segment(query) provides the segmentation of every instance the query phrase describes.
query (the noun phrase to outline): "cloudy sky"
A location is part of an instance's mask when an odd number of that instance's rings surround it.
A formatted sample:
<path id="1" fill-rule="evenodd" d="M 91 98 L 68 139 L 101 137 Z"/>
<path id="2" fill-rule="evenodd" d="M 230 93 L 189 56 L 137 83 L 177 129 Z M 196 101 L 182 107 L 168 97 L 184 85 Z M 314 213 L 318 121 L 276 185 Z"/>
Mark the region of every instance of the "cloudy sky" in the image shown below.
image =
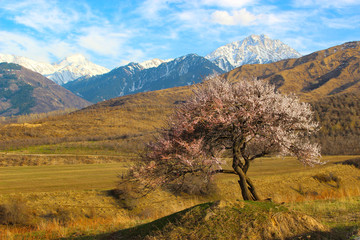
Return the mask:
<path id="1" fill-rule="evenodd" d="M 28 57 L 40 61 L 53 62 L 75 53 L 81 53 L 93 62 L 111 69 L 125 64 L 131 61 L 139 62 L 154 58 L 166 59 L 178 57 L 190 53 L 196 53 L 203 56 L 221 46 L 231 42 L 240 40 L 252 34 L 266 34 L 271 38 L 280 40 L 304 54 L 323 49 L 349 41 L 360 41 L 360 0 L 354 0 L 232 0 L 101 0 L 0 0 L 0 53 L 5 53 Z"/>

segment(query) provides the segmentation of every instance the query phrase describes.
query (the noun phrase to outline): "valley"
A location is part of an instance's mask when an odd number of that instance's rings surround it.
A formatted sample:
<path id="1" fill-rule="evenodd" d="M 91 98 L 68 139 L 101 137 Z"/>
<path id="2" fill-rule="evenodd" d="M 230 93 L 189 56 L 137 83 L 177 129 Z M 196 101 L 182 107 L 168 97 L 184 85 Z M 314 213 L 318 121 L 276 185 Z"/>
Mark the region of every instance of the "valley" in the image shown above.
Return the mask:
<path id="1" fill-rule="evenodd" d="M 259 209 L 242 200 L 236 178 L 232 175 L 220 174 L 215 176 L 215 184 L 209 187 L 209 191 L 199 195 L 184 193 L 173 194 L 167 189 L 159 189 L 139 199 L 128 198 L 120 193 L 118 184 L 129 168 L 137 162 L 147 143 L 155 139 L 160 129 L 166 125 L 167 117 L 190 96 L 195 85 L 176 86 L 164 85 L 166 89 L 140 92 L 119 97 L 99 95 L 92 98 L 93 105 L 85 101 L 85 106 L 78 106 L 79 110 L 49 115 L 5 116 L 0 125 L 0 238 L 9 239 L 122 239 L 125 235 L 130 239 L 165 239 L 171 236 L 180 238 L 194 233 L 194 239 L 204 236 L 219 239 L 234 236 L 223 233 L 208 232 L 202 226 L 213 226 L 228 219 L 237 219 L 233 213 L 228 213 L 228 209 L 237 209 L 247 216 L 246 220 L 255 224 L 259 236 L 265 236 L 270 225 L 257 220 L 275 216 L 286 217 L 306 214 L 316 219 L 313 228 L 296 230 L 298 235 L 288 232 L 272 232 L 288 238 L 310 236 L 314 239 L 344 239 L 358 236 L 360 227 L 360 187 L 359 169 L 360 149 L 359 143 L 360 135 L 359 74 L 359 42 L 351 42 L 313 53 L 299 58 L 283 60 L 271 63 L 242 65 L 222 75 L 230 81 L 240 81 L 244 78 L 260 78 L 275 84 L 278 90 L 285 94 L 296 93 L 302 100 L 310 103 L 321 126 L 319 134 L 313 138 L 322 145 L 322 159 L 327 163 L 313 168 L 303 166 L 292 157 L 281 158 L 270 156 L 255 160 L 249 174 L 263 199 L 268 199 Z M 211 215 L 207 209 L 220 199 L 224 206 L 214 208 L 218 215 Z M 141 70 L 141 74 L 170 66 L 171 60 L 148 70 Z M 18 76 L 36 74 L 16 65 Z M 184 223 L 197 220 L 202 223 L 191 228 Z M 231 160 L 224 156 L 226 163 L 224 169 L 231 169 Z M 117 70 L 126 74 L 133 64 Z M 192 212 L 186 216 L 177 212 L 184 210 Z M 191 55 L 188 57 L 203 61 L 202 57 Z M 179 227 L 173 219 L 182 219 Z M 110 71 L 108 80 L 116 78 Z M 164 216 L 167 223 L 159 223 Z M 181 67 L 172 71 L 177 74 Z M 257 209 L 261 212 L 255 212 L 248 210 Z M 184 82 L 190 75 L 184 75 Z M 194 206 L 200 204 L 200 210 Z M 243 238 L 252 238 L 245 234 Z M 31 86 L 38 84 L 34 81 Z"/>

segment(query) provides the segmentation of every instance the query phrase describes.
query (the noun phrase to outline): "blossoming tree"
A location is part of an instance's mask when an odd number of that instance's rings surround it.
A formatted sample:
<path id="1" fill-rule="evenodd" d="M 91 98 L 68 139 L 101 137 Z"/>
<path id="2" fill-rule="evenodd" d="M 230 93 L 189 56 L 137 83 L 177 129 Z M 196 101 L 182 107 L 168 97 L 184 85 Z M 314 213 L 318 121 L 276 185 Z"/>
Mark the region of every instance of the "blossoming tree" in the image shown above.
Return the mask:
<path id="1" fill-rule="evenodd" d="M 244 200 L 260 200 L 253 184 L 247 175 L 248 170 L 252 162 L 257 158 L 272 154 L 296 156 L 298 160 L 307 165 L 321 164 L 319 146 L 310 142 L 309 137 L 318 130 L 318 123 L 313 120 L 313 114 L 309 104 L 300 102 L 298 98 L 292 95 L 283 95 L 277 92 L 274 86 L 260 80 L 244 80 L 232 83 L 219 76 L 213 76 L 194 88 L 192 97 L 178 107 L 175 112 L 169 119 L 167 127 L 162 130 L 157 140 L 149 145 L 139 164 L 131 170 L 132 176 L 139 180 L 148 187 L 153 187 L 171 183 L 183 178 L 188 174 L 200 174 L 205 179 L 210 180 L 215 173 L 224 172 L 222 168 L 222 155 L 224 151 L 230 151 L 232 158 L 232 172 L 239 177 L 238 183 Z"/>

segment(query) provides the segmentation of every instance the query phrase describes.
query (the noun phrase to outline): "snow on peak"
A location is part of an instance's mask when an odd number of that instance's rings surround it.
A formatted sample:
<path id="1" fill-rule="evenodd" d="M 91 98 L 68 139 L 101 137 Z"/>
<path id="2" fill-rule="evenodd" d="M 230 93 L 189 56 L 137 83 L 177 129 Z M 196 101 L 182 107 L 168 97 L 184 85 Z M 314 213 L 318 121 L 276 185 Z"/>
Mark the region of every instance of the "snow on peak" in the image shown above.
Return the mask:
<path id="1" fill-rule="evenodd" d="M 55 71 L 55 70 L 54 66 L 49 63 L 41 62 L 36 61 L 25 57 L 12 55 L 8 54 L 1 54 L 0 52 L 0 62 L 5 62 L 18 64 L 24 67 L 44 75 L 45 74 L 49 74 Z"/>
<path id="2" fill-rule="evenodd" d="M 59 84 L 64 84 L 68 82 L 76 79 L 83 76 L 92 76 L 102 74 L 109 72 L 109 69 L 95 64 L 86 59 L 86 57 L 80 54 L 76 54 L 67 57 L 62 60 L 56 64 L 53 64 L 56 69 L 58 74 L 51 74 L 46 76 Z"/>
<path id="3" fill-rule="evenodd" d="M 61 62 L 75 63 L 76 64 L 89 62 L 84 55 L 80 54 L 76 54 L 69 56 L 65 58 L 61 61 L 58 63 L 61 64 Z"/>
<path id="4" fill-rule="evenodd" d="M 157 58 L 153 58 L 155 59 L 148 60 L 140 63 L 141 66 L 145 69 L 147 69 L 157 67 L 161 64 L 163 63 L 172 61 L 173 59 L 162 60 Z"/>
<path id="5" fill-rule="evenodd" d="M 292 58 L 297 58 L 302 55 L 289 46 L 283 43 L 279 40 L 273 40 L 263 34 L 261 35 L 251 35 L 244 39 L 240 41 L 233 42 L 226 45 L 220 47 L 204 57 L 212 61 L 222 69 L 228 71 L 245 64 L 268 63 L 278 61 L 283 59 Z"/>
<path id="6" fill-rule="evenodd" d="M 109 69 L 95 64 L 86 59 L 84 55 L 78 54 L 71 55 L 56 63 L 50 64 L 51 63 L 38 62 L 34 60 L 24 57 L 6 54 L 0 54 L 0 62 L 6 62 L 15 63 L 20 65 L 31 70 L 39 73 L 47 77 L 57 83 L 61 85 L 74 80 L 80 77 L 85 76 L 92 76 L 105 73 L 109 71 Z"/>

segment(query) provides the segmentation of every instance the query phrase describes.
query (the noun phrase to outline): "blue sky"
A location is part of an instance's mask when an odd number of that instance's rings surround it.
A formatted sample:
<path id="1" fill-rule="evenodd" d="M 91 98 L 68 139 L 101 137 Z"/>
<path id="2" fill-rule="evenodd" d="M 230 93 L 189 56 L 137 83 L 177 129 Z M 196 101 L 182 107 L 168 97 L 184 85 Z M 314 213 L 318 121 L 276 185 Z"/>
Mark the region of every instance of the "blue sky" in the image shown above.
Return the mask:
<path id="1" fill-rule="evenodd" d="M 240 40 L 252 34 L 265 34 L 274 39 L 278 39 L 304 54 L 323 49 L 349 41 L 360 41 L 360 0 L 293 0 L 289 1 L 279 0 L 148 0 L 141 1 L 133 0 L 20 0 L 0 0 L 0 53 L 5 53 L 28 57 L 38 61 L 53 62 L 75 53 L 81 53 L 93 62 L 111 69 L 125 64 L 131 61 L 139 62 L 155 58 L 165 59 L 178 57 L 191 53 L 195 53 L 204 56 L 218 47 L 234 41 Z"/>

